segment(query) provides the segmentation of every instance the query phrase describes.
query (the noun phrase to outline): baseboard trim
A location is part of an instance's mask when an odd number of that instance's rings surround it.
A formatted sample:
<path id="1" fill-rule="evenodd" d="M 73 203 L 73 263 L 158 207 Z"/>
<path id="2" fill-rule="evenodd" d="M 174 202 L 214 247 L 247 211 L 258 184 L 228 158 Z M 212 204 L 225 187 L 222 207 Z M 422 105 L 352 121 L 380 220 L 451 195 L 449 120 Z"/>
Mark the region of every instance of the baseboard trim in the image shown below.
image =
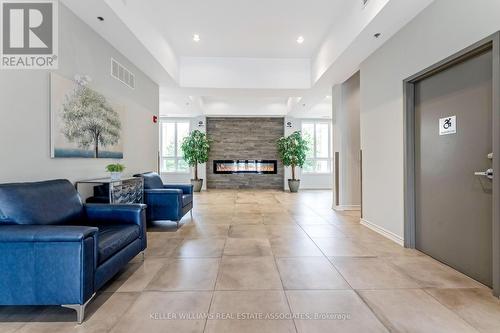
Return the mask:
<path id="1" fill-rule="evenodd" d="M 361 219 L 360 222 L 363 225 L 383 236 L 395 242 L 401 246 L 404 246 L 404 239 L 390 231 L 386 230 L 386 229 L 376 225 L 374 223 L 370 222 L 365 219 Z"/>
<path id="2" fill-rule="evenodd" d="M 337 211 L 359 211 L 361 210 L 361 206 L 359 205 L 337 205 L 339 206 L 334 206 L 333 209 Z"/>

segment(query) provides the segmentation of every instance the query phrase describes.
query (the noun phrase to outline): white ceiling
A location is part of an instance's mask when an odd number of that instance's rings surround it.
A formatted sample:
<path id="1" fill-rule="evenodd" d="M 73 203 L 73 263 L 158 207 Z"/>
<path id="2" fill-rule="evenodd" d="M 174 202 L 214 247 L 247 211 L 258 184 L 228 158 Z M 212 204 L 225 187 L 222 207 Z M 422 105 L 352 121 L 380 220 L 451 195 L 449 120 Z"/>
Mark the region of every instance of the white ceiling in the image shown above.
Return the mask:
<path id="1" fill-rule="evenodd" d="M 360 0 L 103 0 L 60 0 L 67 6 L 160 86 L 160 114 L 169 116 L 228 115 L 284 115 L 311 118 L 331 117 L 331 100 L 325 100 L 325 95 L 330 95 L 332 86 L 341 83 L 358 70 L 360 63 L 434 0 L 370 0 L 365 8 Z M 191 39 L 194 33 L 200 34 L 201 40 L 198 44 Z M 300 45 L 295 41 L 300 34 L 306 41 Z M 104 16 L 104 22 L 97 22 L 96 16 Z M 382 38 L 373 38 L 374 33 L 382 33 Z"/>
<path id="2" fill-rule="evenodd" d="M 161 33 L 172 46 L 178 56 L 209 57 L 289 58 L 311 58 L 335 21 L 352 6 L 361 2 L 357 0 L 148 0 L 146 6 L 144 0 L 126 0 L 127 5 L 137 14 L 147 18 L 151 25 Z M 194 43 L 192 37 L 196 32 L 201 38 L 200 43 Z M 300 46 L 296 41 L 299 34 L 306 39 Z"/>

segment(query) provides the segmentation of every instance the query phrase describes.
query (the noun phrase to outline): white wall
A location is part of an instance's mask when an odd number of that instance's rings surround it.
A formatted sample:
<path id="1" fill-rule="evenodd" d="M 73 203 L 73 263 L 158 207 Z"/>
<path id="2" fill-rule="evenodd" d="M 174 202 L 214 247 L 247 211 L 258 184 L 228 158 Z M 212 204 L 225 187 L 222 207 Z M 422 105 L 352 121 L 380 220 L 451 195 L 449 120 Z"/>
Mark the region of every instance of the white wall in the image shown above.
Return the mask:
<path id="1" fill-rule="evenodd" d="M 403 157 L 403 80 L 412 75 L 493 33 L 500 30 L 500 0 L 459 1 L 453 0 L 436 0 L 390 40 L 361 64 L 361 145 L 363 152 L 363 211 L 365 220 L 401 239 L 403 238 L 404 222 L 403 178 L 404 174 Z"/>
<path id="2" fill-rule="evenodd" d="M 303 173 L 301 169 L 297 167 L 297 178 L 301 179 L 300 189 L 332 189 L 333 180 L 332 173 L 326 174 L 311 174 Z M 287 117 L 284 119 L 285 125 L 285 136 L 289 135 L 296 131 L 300 131 L 302 127 L 302 119 L 298 118 L 291 117 Z M 291 167 L 285 167 L 284 188 L 286 190 L 288 190 L 288 179 L 292 178 L 291 171 Z M 287 122 L 291 122 L 292 127 L 287 127 Z"/>
<path id="3" fill-rule="evenodd" d="M 191 169 L 189 173 L 162 173 L 161 175 L 162 179 L 165 184 L 189 184 L 191 179 L 193 178 L 193 172 Z M 190 118 L 190 131 L 198 130 L 206 134 L 206 117 L 202 116 Z M 202 190 L 206 190 L 206 164 L 200 164 L 198 167 L 198 176 L 200 179 L 204 179 Z M 204 125 L 199 127 L 198 122 L 202 121 Z"/>
<path id="4" fill-rule="evenodd" d="M 92 78 L 91 87 L 125 106 L 127 111 L 123 121 L 124 160 L 120 163 L 125 164 L 127 174 L 157 169 L 158 135 L 158 127 L 152 121 L 153 115 L 158 115 L 159 105 L 159 93 L 158 86 L 134 66 L 124 57 L 70 11 L 62 3 L 59 7 L 59 69 L 54 72 L 71 80 L 77 74 L 86 74 Z M 31 181 L 58 178 L 66 178 L 72 181 L 88 178 L 106 176 L 105 166 L 113 161 L 109 159 L 50 159 L 49 92 L 49 71 L 41 70 L 10 70 L 0 72 L 0 182 Z M 134 73 L 136 78 L 136 89 L 132 90 L 110 76 L 110 57 L 115 58 Z"/>
<path id="5" fill-rule="evenodd" d="M 140 1 L 131 1 L 127 2 L 120 0 L 105 0 L 106 5 L 110 7 L 115 15 L 123 22 L 126 22 L 126 33 L 129 31 L 134 35 L 154 58 L 171 77 L 163 79 L 158 72 L 151 75 L 159 76 L 165 84 L 174 83 L 170 81 L 178 82 L 179 74 L 179 63 L 178 58 L 174 50 L 167 40 L 165 40 L 164 36 L 155 29 L 152 24 L 138 15 L 138 10 L 136 6 L 144 6 L 144 3 Z M 72 1 L 72 6 L 77 8 L 81 6 L 90 6 L 94 9 L 93 13 L 98 12 L 97 6 L 88 0 L 83 1 Z M 114 31 L 118 36 L 122 36 L 124 32 Z M 147 64 L 146 68 L 151 68 L 157 64 Z M 113 31 L 113 26 L 107 30 Z M 87 12 L 80 9 L 79 12 Z M 66 2 L 71 0 L 62 0 Z M 103 15 L 99 10 L 99 14 Z M 143 60 L 139 58 L 138 61 Z"/>
<path id="6" fill-rule="evenodd" d="M 244 116 L 248 117 L 265 116 L 269 116 L 273 117 L 286 115 L 287 109 L 286 98 L 277 97 L 262 97 L 260 98 L 251 96 L 253 97 L 237 97 L 220 99 L 212 97 L 206 97 L 202 98 L 202 106 L 205 116 Z M 238 113 L 234 113 L 236 109 Z"/>
<path id="7" fill-rule="evenodd" d="M 251 58 L 187 57 L 181 57 L 180 62 L 180 87 L 206 88 L 277 89 L 306 89 L 311 87 L 311 80 L 310 59 L 285 59 Z"/>
<path id="8" fill-rule="evenodd" d="M 370 0 L 364 9 L 360 1 L 354 1 L 344 8 L 345 14 L 342 18 L 334 22 L 330 31 L 320 46 L 317 53 L 312 61 L 312 80 L 314 85 L 328 69 L 341 55 L 350 45 L 353 41 L 383 8 L 390 0 Z"/>

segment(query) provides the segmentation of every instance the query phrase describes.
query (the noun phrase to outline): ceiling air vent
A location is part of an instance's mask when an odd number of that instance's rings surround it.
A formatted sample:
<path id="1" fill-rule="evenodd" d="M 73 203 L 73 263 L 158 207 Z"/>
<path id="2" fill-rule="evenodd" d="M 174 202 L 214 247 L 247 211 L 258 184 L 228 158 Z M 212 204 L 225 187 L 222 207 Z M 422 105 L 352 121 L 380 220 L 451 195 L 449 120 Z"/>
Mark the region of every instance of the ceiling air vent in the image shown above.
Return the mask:
<path id="1" fill-rule="evenodd" d="M 135 89 L 135 75 L 122 65 L 118 62 L 115 59 L 111 58 L 111 76 L 120 81 L 129 87 L 133 89 Z"/>
<path id="2" fill-rule="evenodd" d="M 369 1 L 370 0 L 361 0 L 362 4 L 362 8 L 365 8 L 367 5 Z"/>

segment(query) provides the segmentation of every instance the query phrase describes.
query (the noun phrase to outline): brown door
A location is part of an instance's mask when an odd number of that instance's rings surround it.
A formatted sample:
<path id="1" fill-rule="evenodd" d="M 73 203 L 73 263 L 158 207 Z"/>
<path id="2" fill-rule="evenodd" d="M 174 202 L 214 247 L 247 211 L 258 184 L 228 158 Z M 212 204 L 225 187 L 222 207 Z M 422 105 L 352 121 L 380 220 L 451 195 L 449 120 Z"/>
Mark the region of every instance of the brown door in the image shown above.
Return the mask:
<path id="1" fill-rule="evenodd" d="M 492 161 L 488 156 L 492 151 L 492 51 L 485 51 L 447 69 L 415 83 L 415 160 L 416 248 L 425 253 L 488 286 L 492 287 L 492 181 L 486 177 L 474 173 L 492 168 Z"/>

